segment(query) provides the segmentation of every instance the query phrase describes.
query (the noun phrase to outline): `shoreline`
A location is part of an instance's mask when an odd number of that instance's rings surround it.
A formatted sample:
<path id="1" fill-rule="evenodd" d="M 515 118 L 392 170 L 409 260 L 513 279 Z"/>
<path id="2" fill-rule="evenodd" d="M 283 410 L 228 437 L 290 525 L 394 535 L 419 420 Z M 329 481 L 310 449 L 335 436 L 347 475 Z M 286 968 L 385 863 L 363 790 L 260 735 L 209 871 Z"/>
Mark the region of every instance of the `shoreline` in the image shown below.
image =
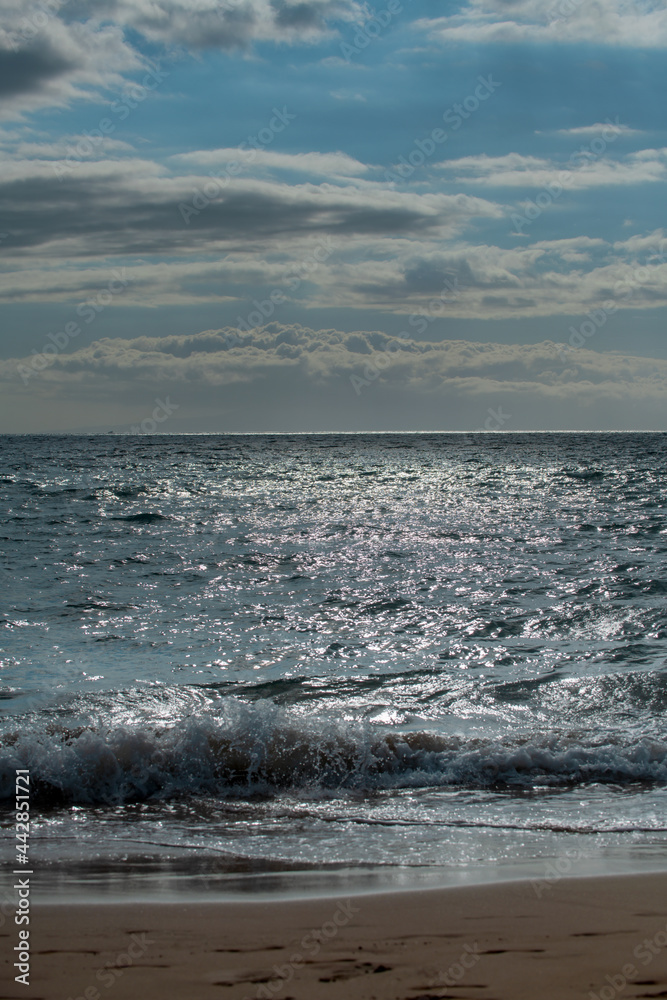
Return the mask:
<path id="1" fill-rule="evenodd" d="M 34 903 L 31 924 L 31 979 L 28 987 L 12 981 L 9 956 L 17 929 L 8 921 L 0 931 L 9 947 L 3 949 L 3 997 L 41 998 L 57 996 L 93 1000 L 117 996 L 127 1000 L 227 997 L 231 1000 L 434 1000 L 451 997 L 499 1000 L 562 1000 L 569 997 L 598 998 L 667 996 L 667 872 L 499 882 L 481 885 L 294 900 L 230 902 L 69 903 L 64 921 L 62 904 Z"/>
<path id="2" fill-rule="evenodd" d="M 454 870 L 445 866 L 342 866 L 338 868 L 287 869 L 282 871 L 203 873 L 185 866 L 175 871 L 108 870 L 102 863 L 93 870 L 88 864 L 80 871 L 71 869 L 65 873 L 37 872 L 32 901 L 46 906 L 174 904 L 265 902 L 295 902 L 337 898 L 465 889 L 542 880 L 550 881 L 667 875 L 667 857 L 646 860 L 589 855 L 570 850 L 558 855 L 508 864 L 504 863 L 470 866 Z"/>

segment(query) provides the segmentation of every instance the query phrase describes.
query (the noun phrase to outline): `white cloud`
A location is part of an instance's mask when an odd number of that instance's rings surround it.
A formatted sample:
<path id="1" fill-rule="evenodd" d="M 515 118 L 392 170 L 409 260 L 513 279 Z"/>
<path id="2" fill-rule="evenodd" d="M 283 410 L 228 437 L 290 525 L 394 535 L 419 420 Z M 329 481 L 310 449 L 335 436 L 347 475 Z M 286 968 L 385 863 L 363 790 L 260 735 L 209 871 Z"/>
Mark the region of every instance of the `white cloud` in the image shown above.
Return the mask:
<path id="1" fill-rule="evenodd" d="M 95 7 L 95 16 L 101 20 L 108 19 L 131 27 L 153 42 L 182 46 L 192 49 L 221 48 L 225 49 L 248 45 L 256 40 L 289 43 L 317 41 L 333 31 L 332 26 L 340 22 L 357 22 L 363 20 L 364 6 L 356 0 L 99 0 Z M 89 2 L 70 0 L 70 10 L 79 16 L 90 16 Z"/>
<path id="2" fill-rule="evenodd" d="M 592 125 L 575 127 L 567 129 L 557 129 L 555 134 L 578 137 L 593 137 L 602 133 L 609 128 L 609 123 L 598 123 Z M 618 137 L 626 137 L 643 134 L 642 130 L 633 129 L 626 125 L 616 123 L 613 128 L 618 132 Z"/>
<path id="3" fill-rule="evenodd" d="M 168 398 L 179 407 L 167 430 L 210 429 L 335 429 L 473 429 L 483 423 L 489 405 L 501 404 L 513 421 L 505 428 L 663 426 L 667 361 L 579 349 L 564 359 L 551 341 L 528 346 L 455 341 L 436 343 L 393 338 L 379 331 L 343 332 L 272 323 L 241 336 L 233 329 L 207 331 L 198 335 L 104 340 L 54 357 L 47 368 L 22 379 L 35 357 L 0 362 L 4 414 L 2 430 L 72 429 L 112 424 L 121 430 L 149 415 L 155 397 Z"/>
<path id="4" fill-rule="evenodd" d="M 337 90 L 333 91 L 330 91 L 330 96 L 337 100 L 346 101 L 351 101 L 367 103 L 367 97 L 359 92 L 344 90 Z"/>
<path id="5" fill-rule="evenodd" d="M 667 10 L 662 2 L 651 0 L 598 0 L 594 4 L 584 0 L 554 0 L 546 3 L 541 0 L 510 0 L 501 4 L 494 0 L 469 0 L 455 15 L 421 20 L 415 23 L 433 39 L 446 43 L 502 44 L 543 43 L 591 44 L 630 48 L 665 48 L 667 44 Z"/>
<path id="6" fill-rule="evenodd" d="M 130 41 L 130 32 L 138 32 L 144 39 L 171 52 L 197 52 L 203 49 L 245 49 L 260 41 L 286 44 L 313 43 L 335 34 L 340 23 L 363 21 L 364 6 L 356 0 L 158 0 L 98 0 L 93 4 L 85 0 L 55 0 L 51 3 L 26 4 L 23 0 L 0 0 L 0 92 L 3 118 L 15 119 L 43 108 L 63 107 L 82 100 L 98 100 L 112 90 L 120 91 L 128 81 L 150 65 Z"/>
<path id="7" fill-rule="evenodd" d="M 624 240 L 620 240 L 613 243 L 613 250 L 629 255 L 635 262 L 642 256 L 647 264 L 654 262 L 659 254 L 659 250 L 664 244 L 667 238 L 665 230 L 660 228 L 647 235 L 634 235 Z"/>
<path id="8" fill-rule="evenodd" d="M 650 266 L 629 300 L 620 299 L 619 308 L 651 309 L 667 304 L 667 267 L 659 237 L 638 235 L 614 245 L 582 235 L 512 249 L 482 242 L 478 225 L 508 218 L 513 209 L 484 198 L 396 187 L 367 177 L 374 169 L 341 152 L 288 154 L 259 149 L 254 165 L 262 168 L 256 176 L 227 175 L 216 181 L 208 175 L 239 152 L 229 149 L 190 152 L 170 159 L 170 167 L 131 155 L 122 142 L 115 150 L 119 157 L 94 160 L 59 161 L 50 158 L 61 148 L 21 128 L 13 133 L 0 132 L 0 211 L 6 236 L 0 244 L 0 299 L 14 303 L 66 301 L 75 305 L 106 281 L 104 273 L 121 260 L 130 278 L 123 306 L 193 305 L 251 299 L 277 288 L 300 307 L 373 309 L 405 314 L 431 312 L 449 281 L 457 284 L 440 304 L 437 318 L 499 319 L 582 314 L 608 297 L 643 252 Z M 604 183 L 607 171 L 633 170 L 633 182 L 667 171 L 666 150 L 640 150 L 618 161 L 602 160 L 564 170 L 549 159 L 519 154 L 464 157 L 440 164 L 441 169 L 479 187 L 504 186 L 531 196 L 535 187 L 554 180 L 578 190 Z M 306 263 L 324 240 L 330 248 L 315 268 Z M 287 183 L 284 172 L 293 168 L 306 171 L 296 182 Z M 299 274 L 296 291 L 286 278 Z"/>
<path id="9" fill-rule="evenodd" d="M 154 162 L 137 158 L 59 163 L 45 159 L 23 160 L 6 154 L 0 186 L 0 209 L 8 239 L 0 248 L 3 258 L 12 260 L 13 286 L 5 286 L 6 295 L 21 299 L 25 287 L 19 272 L 31 272 L 36 261 L 49 254 L 65 272 L 76 258 L 96 259 L 123 256 L 156 256 L 167 262 L 170 257 L 196 253 L 205 270 L 208 255 L 241 254 L 278 259 L 285 265 L 300 260 L 304 240 L 316 241 L 324 236 L 344 241 L 351 252 L 363 253 L 354 240 L 367 243 L 379 238 L 386 240 L 385 253 L 399 240 L 449 239 L 463 231 L 473 219 L 502 217 L 502 208 L 482 198 L 396 190 L 383 183 L 369 183 L 339 175 L 337 183 L 285 183 L 271 178 L 228 176 L 217 181 L 198 173 L 172 173 Z M 333 154 L 311 154 L 322 169 L 359 169 L 353 159 Z M 63 229 L 62 212 L 67 210 L 67 227 Z"/>
<path id="10" fill-rule="evenodd" d="M 582 236 L 553 241 L 541 241 L 516 249 L 452 240 L 446 251 L 434 242 L 404 242 L 394 247 L 391 256 L 370 252 L 365 260 L 349 259 L 339 254 L 329 263 L 313 299 L 319 303 L 344 305 L 425 316 L 428 325 L 454 318 L 489 319 L 584 315 L 591 309 L 611 300 L 617 309 L 652 309 L 667 305 L 667 246 L 660 229 L 651 235 L 612 245 L 603 240 Z"/>
<path id="11" fill-rule="evenodd" d="M 339 176 L 348 177 L 365 173 L 372 168 L 343 152 L 331 152 L 283 153 L 266 149 L 247 149 L 241 150 L 237 147 L 210 150 L 194 151 L 174 156 L 174 160 L 185 165 L 193 164 L 203 168 L 225 167 L 231 163 L 241 163 L 246 171 L 250 169 L 275 169 L 322 176 L 335 177 Z"/>
<path id="12" fill-rule="evenodd" d="M 504 156 L 492 157 L 483 154 L 444 161 L 436 165 L 439 169 L 456 175 L 454 179 L 459 183 L 487 187 L 546 188 L 550 185 L 558 185 L 569 190 L 582 190 L 601 187 L 634 185 L 667 181 L 667 148 L 636 151 L 616 160 L 607 155 L 597 155 L 590 149 L 579 150 L 562 163 L 547 159 L 511 153 Z"/>
<path id="13" fill-rule="evenodd" d="M 3 25 L 0 35 L 0 94 L 2 98 L 1 117 L 8 119 L 19 119 L 25 114 L 43 108 L 65 106 L 77 101 L 99 98 L 100 91 L 120 90 L 127 75 L 138 72 L 146 66 L 145 60 L 128 44 L 121 26 L 95 23 L 91 21 L 66 23 L 57 16 L 51 16 L 38 7 L 28 9 L 11 0 L 1 0 L 0 9 Z M 40 14 L 45 18 L 45 23 L 38 19 Z"/>
<path id="14" fill-rule="evenodd" d="M 482 220 L 501 220 L 508 210 L 485 199 L 397 189 L 353 176 L 336 182 L 287 184 L 273 179 L 232 177 L 226 184 L 207 189 L 208 175 L 171 173 L 153 161 L 127 158 L 79 164 L 54 190 L 54 163 L 49 161 L 6 158 L 0 190 L 0 208 L 8 237 L 0 246 L 6 269 L 0 273 L 0 299 L 17 303 L 64 301 L 76 304 L 104 285 L 115 261 L 122 261 L 130 281 L 119 305 L 143 307 L 248 301 L 280 289 L 285 302 L 296 302 L 300 307 L 374 309 L 384 312 L 427 315 L 442 322 L 448 318 L 489 319 L 581 314 L 616 294 L 619 308 L 650 309 L 667 304 L 667 271 L 662 234 L 638 235 L 614 244 L 582 235 L 559 241 L 539 241 L 518 249 L 470 242 L 466 238 Z M 524 167 L 526 173 L 535 169 L 535 157 L 505 157 L 455 161 L 481 176 Z M 649 266 L 627 299 L 614 291 L 640 264 Z M 340 168 L 339 154 L 316 154 L 323 169 Z M 198 206 L 188 225 L 179 209 L 181 205 Z M 69 213 L 66 235 L 62 230 L 62 209 L 69 204 L 77 208 Z"/>

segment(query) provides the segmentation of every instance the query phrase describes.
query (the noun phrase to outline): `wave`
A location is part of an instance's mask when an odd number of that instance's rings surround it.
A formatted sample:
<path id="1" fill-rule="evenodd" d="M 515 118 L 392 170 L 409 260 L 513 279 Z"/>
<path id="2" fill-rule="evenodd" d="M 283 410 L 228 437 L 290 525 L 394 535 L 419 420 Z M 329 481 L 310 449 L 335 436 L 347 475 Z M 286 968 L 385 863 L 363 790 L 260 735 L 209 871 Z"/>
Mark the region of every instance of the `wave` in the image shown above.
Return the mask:
<path id="1" fill-rule="evenodd" d="M 138 523 L 151 523 L 161 521 L 172 520 L 173 518 L 169 515 L 164 515 L 158 512 L 142 512 L 129 515 L 117 516 L 111 519 L 116 520 Z"/>
<path id="2" fill-rule="evenodd" d="M 562 471 L 566 477 L 572 479 L 582 481 L 586 481 L 601 480 L 605 478 L 605 472 L 601 469 L 566 469 Z"/>
<path id="3" fill-rule="evenodd" d="M 601 743 L 588 745 L 572 737 L 537 736 L 513 741 L 447 737 L 428 732 L 397 732 L 370 725 L 343 725 L 324 719 L 296 719 L 272 705 L 239 703 L 229 699 L 221 711 L 188 716 L 169 726 L 127 725 L 113 728 L 86 726 L 74 727 L 50 722 L 46 728 L 35 726 L 5 735 L 0 745 L 0 798 L 12 799 L 16 768 L 30 769 L 34 803 L 117 803 L 192 795 L 239 796 L 274 793 L 282 789 L 358 790 L 362 792 L 423 787 L 524 790 L 602 783 L 619 785 L 667 783 L 667 743 L 645 739 L 629 744 Z"/>

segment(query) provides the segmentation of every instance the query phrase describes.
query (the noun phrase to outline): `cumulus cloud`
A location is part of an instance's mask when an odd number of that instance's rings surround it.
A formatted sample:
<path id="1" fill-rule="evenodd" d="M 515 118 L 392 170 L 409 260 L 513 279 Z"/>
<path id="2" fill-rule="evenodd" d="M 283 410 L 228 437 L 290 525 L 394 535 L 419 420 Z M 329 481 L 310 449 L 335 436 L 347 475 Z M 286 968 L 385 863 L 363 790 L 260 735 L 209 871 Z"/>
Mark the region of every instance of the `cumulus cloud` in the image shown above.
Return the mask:
<path id="1" fill-rule="evenodd" d="M 444 43 L 503 44 L 532 43 L 559 44 L 593 44 L 631 48 L 661 49 L 667 47 L 667 10 L 660 0 L 598 0 L 594 4 L 581 0 L 554 0 L 548 4 L 540 0 L 506 0 L 500 4 L 495 0 L 468 0 L 457 13 L 439 18 L 423 19 L 416 24 L 433 39 Z"/>
<path id="2" fill-rule="evenodd" d="M 26 378 L 24 374 L 34 368 L 34 356 L 0 363 L 5 413 L 3 430 L 46 429 L 45 418 L 50 414 L 49 429 L 96 428 L 103 422 L 124 430 L 148 413 L 155 397 L 168 398 L 179 410 L 166 430 L 373 429 L 474 429 L 483 423 L 489 407 L 500 405 L 508 416 L 507 429 L 660 426 L 667 386 L 667 361 L 598 352 L 584 348 L 564 354 L 551 341 L 529 346 L 458 341 L 431 343 L 404 336 L 396 338 L 379 331 L 343 332 L 274 323 L 244 333 L 228 327 L 195 335 L 102 340 L 67 353 L 51 354 L 48 365 Z"/>

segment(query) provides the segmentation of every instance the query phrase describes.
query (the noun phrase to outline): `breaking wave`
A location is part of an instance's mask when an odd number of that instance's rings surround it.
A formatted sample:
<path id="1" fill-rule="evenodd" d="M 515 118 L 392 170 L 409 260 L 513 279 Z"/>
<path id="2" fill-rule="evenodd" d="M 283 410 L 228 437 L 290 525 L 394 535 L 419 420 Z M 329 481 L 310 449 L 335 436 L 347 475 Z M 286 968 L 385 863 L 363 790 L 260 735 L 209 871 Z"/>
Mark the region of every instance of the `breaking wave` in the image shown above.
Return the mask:
<path id="1" fill-rule="evenodd" d="M 646 738 L 629 744 L 608 742 L 591 744 L 574 737 L 536 735 L 520 740 L 467 739 L 426 732 L 403 732 L 370 725 L 344 725 L 322 718 L 300 719 L 264 703 L 249 705 L 229 699 L 221 711 L 191 715 L 169 725 L 73 726 L 52 723 L 6 734 L 0 744 L 0 798 L 12 799 L 15 768 L 30 768 L 34 804 L 87 803 L 117 803 L 193 795 L 237 796 L 274 793 L 282 789 L 353 789 L 363 792 L 405 788 L 434 787 L 522 790 L 565 787 L 597 783 L 626 785 L 667 783 L 667 743 Z"/>

